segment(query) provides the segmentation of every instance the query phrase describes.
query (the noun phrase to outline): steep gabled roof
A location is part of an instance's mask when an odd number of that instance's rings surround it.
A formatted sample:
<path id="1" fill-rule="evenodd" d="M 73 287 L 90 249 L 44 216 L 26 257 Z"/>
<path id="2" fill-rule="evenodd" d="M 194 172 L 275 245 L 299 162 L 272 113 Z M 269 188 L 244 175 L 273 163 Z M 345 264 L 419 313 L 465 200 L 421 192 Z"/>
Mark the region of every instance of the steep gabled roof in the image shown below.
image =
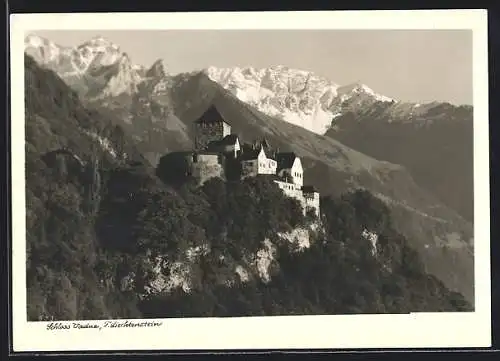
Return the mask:
<path id="1" fill-rule="evenodd" d="M 252 160 L 257 159 L 260 152 L 260 149 L 249 149 L 247 148 L 242 152 L 241 157 L 240 159 L 244 161 L 248 160 Z"/>
<path id="2" fill-rule="evenodd" d="M 234 145 L 239 139 L 237 135 L 235 134 L 230 134 L 226 136 L 221 140 L 218 142 L 222 145 Z"/>
<path id="3" fill-rule="evenodd" d="M 250 160 L 257 159 L 260 152 L 263 151 L 267 159 L 275 160 L 274 154 L 271 152 L 262 147 L 254 148 L 249 147 L 247 144 L 244 144 L 242 148 L 241 160 Z"/>
<path id="4" fill-rule="evenodd" d="M 216 107 L 215 105 L 211 105 L 198 119 L 193 122 L 196 123 L 209 123 L 222 121 L 229 125 L 229 124 Z"/>
<path id="5" fill-rule="evenodd" d="M 225 137 L 221 140 L 217 140 L 209 142 L 207 145 L 206 149 L 210 151 L 222 151 L 222 149 L 226 146 L 234 146 L 236 142 L 239 139 L 237 135 L 233 134 L 230 134 Z"/>
<path id="6" fill-rule="evenodd" d="M 295 160 L 297 156 L 294 152 L 281 152 L 283 153 L 278 153 L 276 154 L 277 168 L 278 171 L 282 169 L 288 169 L 292 167 Z"/>

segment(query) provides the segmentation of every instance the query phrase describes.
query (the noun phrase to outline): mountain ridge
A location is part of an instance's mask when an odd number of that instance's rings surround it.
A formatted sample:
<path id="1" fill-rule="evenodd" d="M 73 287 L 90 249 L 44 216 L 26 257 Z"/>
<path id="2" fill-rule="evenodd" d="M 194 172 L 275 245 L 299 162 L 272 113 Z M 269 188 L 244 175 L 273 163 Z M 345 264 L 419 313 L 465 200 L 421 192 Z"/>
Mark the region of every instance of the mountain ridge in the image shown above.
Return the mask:
<path id="1" fill-rule="evenodd" d="M 124 78 L 120 84 L 112 84 L 102 92 L 104 97 L 108 94 L 117 95 L 121 92 L 135 92 L 141 82 L 146 81 L 154 74 L 156 83 L 169 83 L 167 78 L 171 79 L 186 74 L 202 72 L 232 92 L 241 100 L 247 102 L 266 114 L 300 126 L 319 134 L 324 134 L 329 128 L 333 119 L 347 110 L 380 102 L 404 104 L 398 111 L 405 107 L 409 113 L 421 105 L 417 103 L 403 102 L 378 94 L 365 84 L 358 82 L 341 86 L 326 78 L 305 70 L 291 68 L 283 65 L 276 65 L 265 68 L 243 67 L 220 68 L 213 66 L 191 72 L 174 75 L 166 74 L 162 59 L 158 59 L 148 67 L 131 63 L 127 56 L 120 78 Z M 98 54 L 110 54 L 106 59 L 106 64 L 117 59 L 121 51 L 119 46 L 99 36 L 72 48 L 60 46 L 43 38 L 37 39 L 35 35 L 29 35 L 24 42 L 28 53 L 40 63 L 56 71 L 65 80 L 77 74 L 83 75 L 86 69 L 76 66 L 80 63 L 88 64 L 93 61 L 89 57 Z M 42 47 L 60 50 L 49 52 L 53 54 L 48 60 L 39 53 Z M 70 58 L 62 61 L 71 64 L 59 64 L 52 59 L 58 55 L 67 58 L 68 51 L 72 54 Z M 70 73 L 60 69 L 67 66 L 78 68 Z M 153 71 L 161 64 L 161 71 Z M 98 59 L 94 61 L 98 65 L 103 63 Z"/>
<path id="2" fill-rule="evenodd" d="M 212 81 L 206 75 L 200 74 L 186 82 L 186 91 L 191 99 L 199 99 L 199 105 L 194 104 L 175 110 L 178 117 L 189 123 L 202 114 L 210 104 L 215 104 L 226 119 L 233 119 L 232 126 L 235 132 L 243 136 L 243 140 L 265 137 L 281 149 L 291 149 L 303 158 L 306 171 L 304 181 L 313 184 L 323 193 L 336 195 L 350 188 L 364 187 L 372 192 L 389 198 L 392 205 L 393 215 L 403 234 L 418 240 L 415 246 L 424 254 L 427 267 L 457 285 L 461 283 L 473 284 L 472 266 L 473 262 L 472 247 L 472 226 L 455 212 L 448 209 L 444 206 L 435 207 L 439 202 L 429 193 L 419 188 L 402 166 L 376 160 L 353 150 L 328 137 L 315 134 L 295 125 L 270 117 L 242 102 L 218 84 Z M 443 270 L 441 262 L 463 263 L 464 268 L 453 275 Z M 452 241 L 456 235 L 461 235 L 459 243 L 454 243 L 453 250 L 444 245 Z M 467 290 L 461 288 L 470 300 L 474 291 L 467 286 Z M 178 94 L 182 99 L 188 95 Z M 440 218 L 448 219 L 444 224 Z M 206 93 L 211 86 L 212 93 Z M 425 209 L 424 215 L 418 209 Z M 450 258 L 445 262 L 441 257 Z"/>
<path id="3" fill-rule="evenodd" d="M 363 187 L 387 200 L 404 235 L 413 239 L 414 245 L 425 259 L 426 267 L 443 280 L 452 289 L 459 289 L 469 300 L 473 299 L 473 286 L 472 225 L 418 186 L 402 166 L 382 162 L 354 150 L 327 136 L 319 135 L 304 128 L 271 116 L 244 102 L 220 84 L 211 80 L 204 72 L 194 72 L 160 79 L 156 78 L 142 84 L 134 94 L 125 94 L 98 99 L 99 103 L 122 118 L 131 133 L 142 145 L 153 164 L 166 152 L 185 149 L 191 142 L 191 122 L 213 103 L 218 104 L 230 119 L 234 119 L 234 129 L 245 137 L 271 137 L 272 141 L 284 147 L 289 146 L 303 157 L 311 180 L 320 183 L 318 188 L 327 193 L 337 193 L 350 188 Z M 363 98 L 350 99 L 355 104 L 377 101 Z M 175 128 L 175 132 L 166 129 L 166 123 Z M 443 264 L 454 269 L 453 274 L 446 270 Z M 146 115 L 140 116 L 139 111 L 144 111 Z M 389 102 L 381 102 L 390 106 Z"/>
<path id="4" fill-rule="evenodd" d="M 326 197 L 322 201 L 323 219 L 320 225 L 304 218 L 299 204 L 286 197 L 271 180 L 257 177 L 234 183 L 213 179 L 200 188 L 187 183 L 175 189 L 162 182 L 135 149 L 133 140 L 99 110 L 86 108 L 75 93 L 52 71 L 41 68 L 28 56 L 25 62 L 26 135 L 27 317 L 30 321 L 42 321 L 193 316 L 224 317 L 293 314 L 341 314 L 470 311 L 471 305 L 425 270 L 419 255 L 393 227 L 389 209 L 367 191 L 346 192 L 339 198 Z M 201 102 L 185 108 L 195 118 L 207 103 L 217 102 L 228 115 L 236 113 L 233 125 L 243 131 L 259 132 L 259 123 L 272 123 L 273 140 L 284 142 L 282 132 L 318 139 L 329 145 L 338 142 L 275 119 L 268 119 L 208 79 L 201 77 L 186 89 L 204 91 L 205 97 L 195 99 Z M 339 157 L 349 156 L 347 147 L 338 144 Z M 306 141 L 302 147 L 314 151 Z M 375 240 L 365 237 L 378 235 Z"/>

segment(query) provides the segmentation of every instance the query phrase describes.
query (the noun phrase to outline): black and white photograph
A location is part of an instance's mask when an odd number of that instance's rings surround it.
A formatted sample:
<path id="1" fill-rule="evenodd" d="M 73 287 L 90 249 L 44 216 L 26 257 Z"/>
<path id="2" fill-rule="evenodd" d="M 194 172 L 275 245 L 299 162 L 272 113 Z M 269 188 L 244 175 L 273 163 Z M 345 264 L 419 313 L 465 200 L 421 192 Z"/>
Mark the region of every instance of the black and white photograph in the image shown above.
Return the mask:
<path id="1" fill-rule="evenodd" d="M 340 28 L 266 28 L 247 28 L 234 26 L 238 18 L 225 13 L 229 26 L 171 27 L 167 21 L 154 28 L 144 16 L 143 27 L 114 26 L 123 15 L 95 16 L 95 23 L 81 14 L 68 14 L 58 22 L 39 15 L 40 27 L 27 19 L 17 31 L 17 69 L 16 95 L 24 106 L 16 111 L 21 119 L 12 119 L 25 137 L 13 140 L 13 161 L 21 171 L 12 182 L 22 200 L 20 241 L 14 229 L 13 247 L 26 271 L 12 289 L 23 289 L 21 303 L 27 325 L 42 325 L 48 337 L 60 337 L 65 328 L 74 328 L 78 340 L 98 328 L 89 338 L 104 338 L 104 328 L 121 332 L 162 323 L 202 320 L 214 319 L 220 325 L 203 332 L 217 333 L 226 320 L 279 319 L 301 334 L 314 332 L 300 325 L 301 317 L 341 316 L 346 323 L 349 317 L 414 317 L 418 314 L 465 318 L 448 324 L 465 327 L 475 314 L 489 316 L 489 279 L 477 280 L 489 274 L 488 92 L 486 75 L 486 48 L 476 41 L 474 25 L 434 27 L 383 27 L 400 16 L 381 17 L 379 27 Z M 115 332 L 114 342 L 135 343 Z M 350 326 L 353 338 L 366 323 Z M 257 328 L 251 331 L 273 334 Z"/>

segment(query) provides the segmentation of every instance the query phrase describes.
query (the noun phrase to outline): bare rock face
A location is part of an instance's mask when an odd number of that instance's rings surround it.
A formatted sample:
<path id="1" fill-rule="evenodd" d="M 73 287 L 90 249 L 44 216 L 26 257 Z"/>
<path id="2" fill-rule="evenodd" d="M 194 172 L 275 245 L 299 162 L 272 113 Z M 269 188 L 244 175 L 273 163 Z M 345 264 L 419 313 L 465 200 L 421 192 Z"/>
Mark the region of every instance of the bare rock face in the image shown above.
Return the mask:
<path id="1" fill-rule="evenodd" d="M 165 77 L 166 73 L 162 59 L 159 59 L 149 68 L 145 74 L 146 77 L 154 77 L 158 78 Z"/>
<path id="2" fill-rule="evenodd" d="M 232 128 L 244 137 L 255 138 L 265 137 L 281 148 L 296 152 L 304 161 L 307 182 L 312 184 L 323 194 L 338 194 L 353 188 L 365 188 L 388 203 L 398 231 L 407 237 L 422 257 L 428 272 L 437 276 L 451 289 L 462 292 L 469 300 L 473 300 L 473 219 L 456 213 L 456 209 L 471 210 L 472 178 L 472 109 L 440 103 L 418 104 L 402 103 L 377 94 L 365 85 L 357 83 L 343 87 L 310 72 L 278 66 L 264 69 L 244 68 L 219 69 L 211 67 L 201 72 L 173 76 L 163 75 L 159 63 L 149 69 L 151 77 L 146 77 L 148 69 L 135 65 L 115 46 L 100 37 L 74 48 L 61 47 L 47 40 L 32 36 L 26 39 L 26 52 L 34 57 L 37 63 L 54 70 L 69 86 L 83 94 L 111 98 L 107 109 L 119 118 L 130 121 L 129 133 L 142 144 L 142 154 L 151 154 L 151 158 L 171 152 L 190 149 L 193 140 L 189 132 L 190 124 L 214 102 L 229 120 Z M 135 83 L 144 101 L 144 117 L 138 117 L 117 94 L 135 91 Z M 175 116 L 166 118 L 159 112 L 162 123 L 149 113 L 152 103 L 170 107 Z M 203 179 L 219 175 L 218 167 L 205 165 L 198 170 Z M 112 157 L 114 152 L 102 138 L 99 143 Z M 451 132 L 450 124 L 458 128 Z M 464 174 L 471 178 L 464 182 Z"/>
<path id="3" fill-rule="evenodd" d="M 257 108 L 264 113 L 319 134 L 323 134 L 330 128 L 332 119 L 339 113 L 343 111 L 344 105 L 353 100 L 358 107 L 375 102 L 394 102 L 391 98 L 377 94 L 366 85 L 357 83 L 345 86 L 340 86 L 325 78 L 308 71 L 293 69 L 283 66 L 276 66 L 271 68 L 255 69 L 250 67 L 242 68 L 220 68 L 210 67 L 204 70 L 208 77 L 229 91 L 242 101 Z"/>
<path id="4" fill-rule="evenodd" d="M 132 93 L 137 90 L 137 86 L 141 80 L 141 67 L 133 66 L 127 54 L 122 52 L 117 45 L 101 37 L 94 38 L 76 47 L 66 47 L 60 46 L 46 39 L 34 35 L 30 35 L 25 38 L 25 53 L 33 57 L 37 63 L 56 72 L 66 83 L 82 94 L 95 98 L 111 96 L 117 96 L 124 93 Z"/>

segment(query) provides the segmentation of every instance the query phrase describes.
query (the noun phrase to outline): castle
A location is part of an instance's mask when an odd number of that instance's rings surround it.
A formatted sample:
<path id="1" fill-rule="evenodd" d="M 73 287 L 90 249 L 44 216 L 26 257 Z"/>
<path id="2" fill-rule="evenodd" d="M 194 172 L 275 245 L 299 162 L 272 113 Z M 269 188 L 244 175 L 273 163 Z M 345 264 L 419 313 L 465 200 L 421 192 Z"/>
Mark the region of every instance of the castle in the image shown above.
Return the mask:
<path id="1" fill-rule="evenodd" d="M 312 210 L 317 218 L 320 214 L 319 193 L 311 186 L 304 186 L 303 178 L 304 172 L 300 158 L 294 152 L 281 152 L 277 149 L 273 149 L 266 139 L 248 144 L 242 143 L 237 135 L 232 133 L 230 124 L 225 120 L 216 107 L 212 105 L 194 123 L 194 151 L 183 153 L 187 156 L 189 173 L 201 184 L 209 178 L 216 177 L 237 178 L 241 179 L 259 175 L 273 175 L 274 181 L 287 196 L 298 200 L 302 207 L 305 214 Z"/>

